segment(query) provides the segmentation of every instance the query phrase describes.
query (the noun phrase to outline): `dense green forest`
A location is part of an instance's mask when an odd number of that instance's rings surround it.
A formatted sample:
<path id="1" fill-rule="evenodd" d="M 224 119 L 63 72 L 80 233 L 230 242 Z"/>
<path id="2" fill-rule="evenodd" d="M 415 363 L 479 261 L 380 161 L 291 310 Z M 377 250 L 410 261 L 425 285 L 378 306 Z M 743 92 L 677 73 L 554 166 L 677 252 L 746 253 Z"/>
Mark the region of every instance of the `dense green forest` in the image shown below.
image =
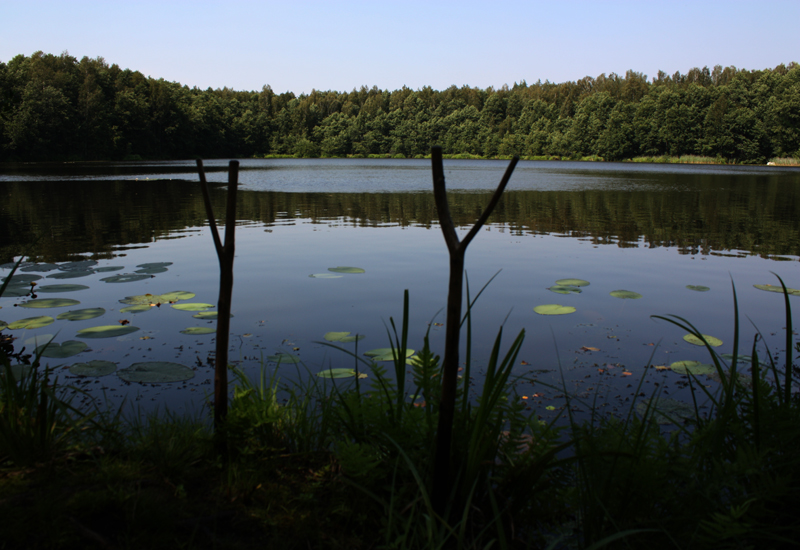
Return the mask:
<path id="1" fill-rule="evenodd" d="M 637 157 L 700 155 L 741 163 L 763 163 L 775 157 L 800 157 L 800 65 L 793 63 L 763 70 L 745 70 L 734 67 L 694 68 L 685 73 L 659 74 L 650 80 L 636 71 L 563 83 L 523 82 L 497 89 L 452 86 L 440 92 L 429 88 L 388 91 L 363 87 L 352 92 L 314 91 L 310 94 L 276 93 L 267 85 L 260 91 L 235 91 L 227 88 L 202 90 L 158 79 L 96 59 L 38 53 L 29 56 L 19 55 L 0 65 L 0 161 L 67 160 L 212 158 L 281 155 L 316 157 L 387 155 L 409 157 L 428 155 L 431 145 L 440 144 L 446 154 L 491 157 L 518 155 L 530 158 L 599 158 L 615 161 Z"/>

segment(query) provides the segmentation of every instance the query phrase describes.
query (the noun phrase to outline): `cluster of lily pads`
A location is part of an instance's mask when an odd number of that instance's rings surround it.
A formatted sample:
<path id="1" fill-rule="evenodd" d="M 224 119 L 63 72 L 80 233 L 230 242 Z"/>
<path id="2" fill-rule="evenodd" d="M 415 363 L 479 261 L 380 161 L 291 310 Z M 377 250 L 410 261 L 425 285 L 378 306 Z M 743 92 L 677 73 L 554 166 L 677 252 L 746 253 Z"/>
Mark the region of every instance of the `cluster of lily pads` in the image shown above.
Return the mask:
<path id="1" fill-rule="evenodd" d="M 582 293 L 582 288 L 590 285 L 590 282 L 581 279 L 571 278 L 556 280 L 555 285 L 546 289 L 558 294 L 578 294 Z M 536 313 L 542 315 L 562 315 L 574 313 L 577 308 L 570 306 L 563 306 L 559 304 L 544 304 L 533 308 Z M 621 299 L 637 299 L 642 298 L 642 294 L 627 290 L 615 290 L 609 293 L 613 297 Z"/>
<path id="2" fill-rule="evenodd" d="M 318 273 L 309 275 L 310 278 L 329 279 L 341 278 L 345 274 L 361 274 L 366 273 L 364 269 L 356 267 L 344 266 L 328 268 L 328 273 Z"/>

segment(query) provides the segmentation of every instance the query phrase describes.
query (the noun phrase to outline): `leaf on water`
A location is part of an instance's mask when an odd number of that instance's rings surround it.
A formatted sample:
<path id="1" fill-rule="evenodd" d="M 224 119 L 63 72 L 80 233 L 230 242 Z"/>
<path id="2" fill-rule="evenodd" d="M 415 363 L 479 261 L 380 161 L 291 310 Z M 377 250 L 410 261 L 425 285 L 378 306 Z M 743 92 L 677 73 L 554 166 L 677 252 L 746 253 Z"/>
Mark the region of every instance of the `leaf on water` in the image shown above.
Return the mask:
<path id="1" fill-rule="evenodd" d="M 41 356 L 53 358 L 64 358 L 76 355 L 85 350 L 88 346 L 86 343 L 78 341 L 71 340 L 60 343 L 62 344 L 52 342 L 48 344 L 38 346 L 35 351 L 36 354 L 42 353 Z"/>
<path id="2" fill-rule="evenodd" d="M 336 379 L 356 377 L 356 372 L 354 369 L 344 368 L 331 368 L 333 369 L 324 370 L 317 373 L 317 376 L 321 378 Z M 359 371 L 358 375 L 359 379 L 367 378 L 367 374 Z"/>
<path id="3" fill-rule="evenodd" d="M 204 335 L 209 334 L 216 333 L 216 329 L 208 327 L 189 327 L 179 332 L 190 335 Z"/>
<path id="4" fill-rule="evenodd" d="M 124 326 L 116 325 L 106 325 L 87 328 L 79 330 L 78 333 L 84 338 L 106 338 L 117 337 L 141 330 L 137 327 L 129 325 Z"/>
<path id="5" fill-rule="evenodd" d="M 318 274 L 312 274 L 308 276 L 311 278 L 329 279 L 342 278 L 342 275 L 336 275 L 329 273 L 322 273 Z"/>
<path id="6" fill-rule="evenodd" d="M 147 268 L 136 269 L 134 273 L 139 274 L 145 274 L 149 275 L 163 273 L 169 270 L 165 267 L 151 267 Z"/>
<path id="7" fill-rule="evenodd" d="M 178 310 L 187 311 L 204 311 L 216 307 L 212 304 L 204 303 L 183 303 L 181 304 L 173 304 L 171 307 Z"/>
<path id="8" fill-rule="evenodd" d="M 678 361 L 670 364 L 670 370 L 682 374 L 690 373 L 695 375 L 706 374 L 710 374 L 716 372 L 716 368 L 712 365 L 699 362 L 699 361 L 686 360 L 684 361 Z"/>
<path id="9" fill-rule="evenodd" d="M 690 290 L 701 292 L 705 292 L 710 290 L 710 288 L 706 286 L 698 285 L 686 285 L 686 288 Z"/>
<path id="10" fill-rule="evenodd" d="M 69 372 L 73 375 L 79 376 L 98 377 L 109 375 L 116 371 L 117 365 L 113 362 L 101 360 L 94 360 L 84 363 L 77 363 L 69 367 Z"/>
<path id="11" fill-rule="evenodd" d="M 561 315 L 574 313 L 576 310 L 576 308 L 569 306 L 562 306 L 558 304 L 547 304 L 543 305 L 540 305 L 533 308 L 534 312 L 541 315 Z"/>
<path id="12" fill-rule="evenodd" d="M 650 407 L 650 411 L 655 415 L 659 424 L 670 424 L 676 421 L 682 421 L 695 416 L 695 411 L 693 406 L 678 400 L 661 397 Z M 636 410 L 640 415 L 644 415 L 648 408 L 651 399 L 647 398 L 639 401 L 636 405 Z"/>
<path id="13" fill-rule="evenodd" d="M 54 322 L 54 318 L 47 316 L 40 316 L 36 317 L 32 317 L 18 320 L 11 323 L 7 326 L 10 330 L 23 329 L 35 329 L 50 325 Z"/>
<path id="14" fill-rule="evenodd" d="M 705 345 L 702 340 L 693 334 L 687 334 L 682 338 L 687 342 L 696 345 L 701 346 Z M 722 341 L 715 337 L 703 334 L 703 336 L 708 344 L 713 347 L 717 347 L 722 345 Z"/>
<path id="15" fill-rule="evenodd" d="M 102 273 L 119 271 L 124 269 L 124 266 L 105 266 L 107 267 L 102 267 L 94 269 L 93 271 L 97 273 Z"/>
<path id="16" fill-rule="evenodd" d="M 192 317 L 200 319 L 213 320 L 218 318 L 218 311 L 202 311 L 192 316 Z M 230 314 L 230 318 L 234 318 L 233 314 Z"/>
<path id="17" fill-rule="evenodd" d="M 375 361 L 394 361 L 399 350 L 390 348 L 378 348 L 365 352 L 364 355 L 370 357 Z M 406 358 L 411 357 L 416 351 L 407 347 L 406 352 Z"/>
<path id="18" fill-rule="evenodd" d="M 556 285 L 546 289 L 552 292 L 560 294 L 581 294 L 582 290 L 576 286 L 560 285 Z"/>
<path id="19" fill-rule="evenodd" d="M 48 263 L 36 263 L 38 264 L 28 265 L 19 269 L 19 271 L 24 272 L 48 272 L 54 270 L 58 268 L 58 264 Z"/>
<path id="20" fill-rule="evenodd" d="M 23 297 L 28 295 L 31 291 L 31 286 L 27 284 L 22 284 L 20 285 L 8 285 L 2 293 L 2 297 Z"/>
<path id="21" fill-rule="evenodd" d="M 188 380 L 194 377 L 194 372 L 190 368 L 180 364 L 169 362 L 162 362 L 146 362 L 136 363 L 125 369 L 121 369 L 117 373 L 120 378 L 128 382 L 151 383 L 165 383 L 178 382 Z"/>
<path id="22" fill-rule="evenodd" d="M 126 307 L 119 310 L 122 313 L 138 313 L 148 311 L 153 307 L 149 304 L 142 304 L 140 305 L 135 305 Z"/>
<path id="23" fill-rule="evenodd" d="M 84 277 L 91 275 L 95 272 L 87 270 L 78 270 L 76 271 L 60 271 L 47 276 L 47 278 L 54 279 L 68 279 Z"/>
<path id="24" fill-rule="evenodd" d="M 80 304 L 78 300 L 59 298 L 52 299 L 37 299 L 19 304 L 19 307 L 28 308 L 53 308 L 74 306 Z"/>
<path id="25" fill-rule="evenodd" d="M 610 292 L 611 296 L 622 299 L 638 299 L 643 298 L 641 294 L 632 291 L 624 290 L 617 290 Z"/>
<path id="26" fill-rule="evenodd" d="M 86 320 L 98 317 L 105 313 L 105 308 L 88 308 L 86 309 L 72 310 L 59 314 L 56 319 L 61 320 L 67 320 L 71 321 Z"/>
<path id="27" fill-rule="evenodd" d="M 16 284 L 28 283 L 36 281 L 42 279 L 42 275 L 20 274 L 16 274 L 11 276 L 9 285 Z M 5 276 L 2 280 L 4 282 L 10 278 Z"/>
<path id="28" fill-rule="evenodd" d="M 356 335 L 352 336 L 347 336 L 340 339 L 339 341 L 343 343 L 349 343 L 364 339 L 365 335 L 361 334 Z"/>
<path id="29" fill-rule="evenodd" d="M 89 287 L 84 285 L 72 284 L 56 284 L 52 285 L 47 285 L 39 286 L 35 289 L 37 293 L 41 292 L 48 293 L 71 292 L 89 289 Z"/>
<path id="30" fill-rule="evenodd" d="M 355 267 L 341 266 L 337 266 L 339 267 L 328 268 L 328 271 L 336 273 L 357 274 L 365 273 L 365 270 L 361 268 Z"/>
<path id="31" fill-rule="evenodd" d="M 579 349 L 582 351 L 600 351 L 600 349 L 595 347 L 585 346 L 583 346 Z"/>
<path id="32" fill-rule="evenodd" d="M 185 291 L 173 291 L 160 295 L 166 302 L 173 302 L 187 300 L 194 298 L 196 294 L 191 292 Z"/>
<path id="33" fill-rule="evenodd" d="M 302 361 L 300 358 L 294 355 L 283 353 L 279 353 L 275 355 L 269 356 L 266 359 L 270 362 L 274 362 L 280 364 L 298 364 Z"/>
<path id="34" fill-rule="evenodd" d="M 755 284 L 754 287 L 761 290 L 779 293 L 783 294 L 783 288 L 779 285 L 773 285 L 767 284 L 765 285 Z M 787 293 L 796 296 L 800 296 L 800 290 L 787 287 Z"/>
<path id="35" fill-rule="evenodd" d="M 63 271 L 91 271 L 91 268 L 99 263 L 95 260 L 82 260 L 80 261 L 70 262 L 58 265 L 58 270 Z"/>
<path id="36" fill-rule="evenodd" d="M 1 330 L 5 329 L 8 325 L 8 323 L 4 321 L 0 320 L 0 330 Z"/>
<path id="37" fill-rule="evenodd" d="M 173 262 L 157 262 L 153 263 L 146 263 L 137 265 L 136 267 L 141 268 L 147 269 L 152 268 L 164 268 L 173 265 Z"/>
<path id="38" fill-rule="evenodd" d="M 578 287 L 589 286 L 590 284 L 589 282 L 581 279 L 569 278 L 564 279 L 556 280 L 556 285 Z"/>
<path id="39" fill-rule="evenodd" d="M 149 275 L 143 274 L 131 273 L 123 274 L 102 278 L 99 280 L 109 283 L 125 283 L 137 281 L 146 279 L 150 278 Z"/>

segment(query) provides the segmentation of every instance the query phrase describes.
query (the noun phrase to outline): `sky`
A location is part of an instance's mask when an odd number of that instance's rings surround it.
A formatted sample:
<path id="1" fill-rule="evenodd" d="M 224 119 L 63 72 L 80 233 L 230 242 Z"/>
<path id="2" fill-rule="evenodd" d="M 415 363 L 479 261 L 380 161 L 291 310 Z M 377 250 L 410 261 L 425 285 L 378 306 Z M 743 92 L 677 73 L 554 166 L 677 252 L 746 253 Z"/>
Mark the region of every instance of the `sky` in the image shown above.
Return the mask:
<path id="1" fill-rule="evenodd" d="M 563 82 L 633 70 L 654 78 L 660 69 L 670 75 L 697 67 L 720 65 L 759 70 L 800 60 L 800 0 L 650 1 L 619 0 L 483 1 L 323 1 L 175 0 L 0 0 L 0 61 L 7 62 L 18 54 L 29 56 L 39 50 L 57 55 L 65 51 L 77 59 L 103 57 L 108 63 L 193 87 L 259 90 L 267 84 L 276 92 L 310 93 L 312 89 L 344 91 L 375 86 L 384 90 L 430 87 L 440 91 L 452 85 L 484 88 L 538 81 Z"/>

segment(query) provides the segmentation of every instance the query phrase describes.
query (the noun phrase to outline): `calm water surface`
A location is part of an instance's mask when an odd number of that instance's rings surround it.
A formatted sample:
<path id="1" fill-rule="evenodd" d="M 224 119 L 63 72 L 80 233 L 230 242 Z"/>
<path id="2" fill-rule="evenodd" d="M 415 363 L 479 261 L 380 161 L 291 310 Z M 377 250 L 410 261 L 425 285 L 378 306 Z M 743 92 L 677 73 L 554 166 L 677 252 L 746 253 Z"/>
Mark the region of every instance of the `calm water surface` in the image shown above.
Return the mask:
<path id="1" fill-rule="evenodd" d="M 520 395 L 545 394 L 529 401 L 544 418 L 558 393 L 540 384 L 560 383 L 560 365 L 571 391 L 600 399 L 609 409 L 625 407 L 649 361 L 656 366 L 686 359 L 707 360 L 706 352 L 681 340 L 684 332 L 650 315 L 674 314 L 687 318 L 706 333 L 724 340 L 719 352 L 731 352 L 733 305 L 731 283 L 736 285 L 743 322 L 743 350 L 749 348 L 754 330 L 745 315 L 766 335 L 773 351 L 780 349 L 783 326 L 782 295 L 753 289 L 754 284 L 778 284 L 774 271 L 791 287 L 800 288 L 800 170 L 782 168 L 523 162 L 517 167 L 501 205 L 467 251 L 466 267 L 473 294 L 499 271 L 474 308 L 474 368 L 480 371 L 501 324 L 507 345 L 524 328 L 526 337 L 515 368 Z M 308 371 L 351 365 L 344 354 L 318 343 L 329 330 L 366 334 L 358 350 L 386 347 L 388 319 L 400 320 L 404 288 L 411 292 L 410 347 L 419 348 L 430 323 L 432 347 L 442 353 L 448 260 L 433 201 L 429 160 L 244 160 L 241 164 L 230 359 L 254 374 L 265 357 L 281 352 L 299 355 Z M 129 385 L 113 375 L 97 379 L 66 378 L 115 400 L 128 399 L 180 409 L 211 391 L 213 336 L 187 336 L 182 328 L 214 325 L 163 305 L 140 314 L 120 313 L 124 296 L 184 290 L 197 294 L 192 301 L 217 303 L 218 266 L 192 162 L 0 166 L 0 264 L 25 252 L 32 261 L 60 263 L 87 257 L 130 274 L 142 263 L 172 262 L 167 271 L 141 281 L 111 285 L 99 280 L 115 273 L 95 273 L 78 279 L 52 280 L 45 271 L 39 284 L 74 283 L 91 287 L 79 292 L 38 296 L 80 299 L 80 307 L 44 310 L 15 307 L 27 298 L 0 298 L 0 317 L 4 322 L 85 307 L 105 307 L 106 315 L 89 321 L 59 321 L 38 330 L 13 330 L 18 350 L 51 333 L 57 342 L 78 339 L 77 329 L 127 320 L 141 330 L 118 338 L 87 340 L 91 347 L 77 356 L 49 363 L 66 366 L 95 359 L 113 360 L 122 369 L 137 361 L 172 360 L 195 368 L 195 378 L 183 384 Z M 463 235 L 479 214 L 505 169 L 505 161 L 454 161 L 444 163 L 452 213 Z M 685 396 L 684 379 L 674 372 L 649 370 L 645 392 L 657 384 L 670 396 Z M 226 161 L 207 161 L 216 213 L 224 213 Z M 555 294 L 547 289 L 563 278 L 581 278 L 592 283 L 576 295 Z M 338 266 L 362 267 L 366 272 L 332 279 L 308 277 Z M 572 315 L 539 316 L 532 307 L 554 303 L 576 307 Z M 620 289 L 638 292 L 643 298 L 623 301 L 608 294 Z M 296 367 L 279 367 L 285 380 L 297 377 Z M 710 287 L 708 292 L 689 291 L 687 284 Z"/>

